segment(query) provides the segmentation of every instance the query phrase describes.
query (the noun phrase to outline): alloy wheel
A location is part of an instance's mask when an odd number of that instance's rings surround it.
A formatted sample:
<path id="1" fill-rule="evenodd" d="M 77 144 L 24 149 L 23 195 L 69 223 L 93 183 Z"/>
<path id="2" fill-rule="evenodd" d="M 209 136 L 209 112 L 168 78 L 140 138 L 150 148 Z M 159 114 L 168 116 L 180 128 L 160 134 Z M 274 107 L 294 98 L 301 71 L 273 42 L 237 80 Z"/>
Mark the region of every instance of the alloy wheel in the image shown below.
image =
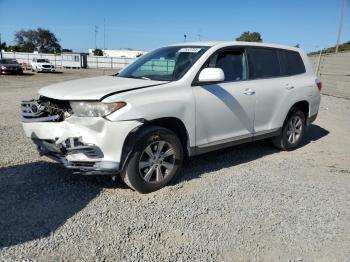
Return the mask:
<path id="1" fill-rule="evenodd" d="M 290 144 L 294 144 L 298 142 L 301 136 L 303 127 L 302 120 L 300 116 L 296 115 L 292 117 L 288 125 L 287 132 L 287 137 L 288 141 Z"/>
<path id="2" fill-rule="evenodd" d="M 151 183 L 158 183 L 164 180 L 171 172 L 174 168 L 175 160 L 175 152 L 172 146 L 168 142 L 161 140 L 152 143 L 145 148 L 140 157 L 139 162 L 139 171 L 142 177 L 146 182 Z"/>

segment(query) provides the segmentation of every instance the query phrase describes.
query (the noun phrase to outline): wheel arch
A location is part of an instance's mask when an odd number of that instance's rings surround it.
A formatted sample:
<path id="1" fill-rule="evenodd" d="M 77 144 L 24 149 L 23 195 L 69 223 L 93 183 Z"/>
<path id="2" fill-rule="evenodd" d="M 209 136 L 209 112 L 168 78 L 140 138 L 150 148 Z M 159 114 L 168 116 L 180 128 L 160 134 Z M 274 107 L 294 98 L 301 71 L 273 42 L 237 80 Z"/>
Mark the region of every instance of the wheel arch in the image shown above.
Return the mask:
<path id="1" fill-rule="evenodd" d="M 173 117 L 164 117 L 150 120 L 143 119 L 144 124 L 132 130 L 127 136 L 123 144 L 122 153 L 121 159 L 119 167 L 119 172 L 121 172 L 125 166 L 133 150 L 136 141 L 140 138 L 145 134 L 149 127 L 153 126 L 157 126 L 169 129 L 177 135 L 182 145 L 185 158 L 188 157 L 190 151 L 189 136 L 188 132 L 183 122 L 179 118 Z"/>
<path id="2" fill-rule="evenodd" d="M 288 116 L 293 109 L 296 108 L 300 109 L 304 114 L 305 116 L 306 125 L 308 122 L 307 120 L 309 116 L 310 106 L 309 102 L 305 100 L 301 100 L 297 102 L 296 102 L 290 106 L 289 110 L 287 111 L 285 115 L 282 124 L 282 128 L 285 123 L 286 119 L 287 121 Z"/>
<path id="3" fill-rule="evenodd" d="M 310 107 L 310 105 L 308 101 L 304 100 L 297 102 L 293 104 L 289 111 L 290 112 L 292 108 L 298 108 L 304 113 L 305 117 L 305 119 L 307 119 L 309 115 Z"/>

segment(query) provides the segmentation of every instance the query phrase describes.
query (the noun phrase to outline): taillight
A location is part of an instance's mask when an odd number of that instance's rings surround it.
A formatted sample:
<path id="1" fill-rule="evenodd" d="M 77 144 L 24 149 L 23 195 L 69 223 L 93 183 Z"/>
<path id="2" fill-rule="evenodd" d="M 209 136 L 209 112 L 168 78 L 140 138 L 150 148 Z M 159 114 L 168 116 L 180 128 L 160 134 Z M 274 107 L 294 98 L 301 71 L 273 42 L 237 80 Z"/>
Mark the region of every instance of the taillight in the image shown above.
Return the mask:
<path id="1" fill-rule="evenodd" d="M 322 86 L 322 82 L 320 80 L 316 79 L 316 82 L 315 80 L 318 89 L 319 91 L 320 92 L 321 92 Z"/>

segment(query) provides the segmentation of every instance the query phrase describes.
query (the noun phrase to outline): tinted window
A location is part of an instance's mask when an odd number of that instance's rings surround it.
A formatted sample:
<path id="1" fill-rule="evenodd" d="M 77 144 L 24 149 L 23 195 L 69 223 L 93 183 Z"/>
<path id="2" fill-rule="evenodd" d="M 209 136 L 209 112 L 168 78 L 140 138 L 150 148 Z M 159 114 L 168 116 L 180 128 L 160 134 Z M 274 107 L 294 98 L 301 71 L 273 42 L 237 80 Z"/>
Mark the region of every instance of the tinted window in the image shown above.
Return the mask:
<path id="1" fill-rule="evenodd" d="M 245 58 L 243 50 L 233 50 L 231 51 L 225 51 L 217 54 L 210 58 L 208 66 L 209 67 L 221 68 L 224 72 L 225 76 L 225 81 L 237 81 L 246 79 L 246 75 Z"/>
<path id="2" fill-rule="evenodd" d="M 249 76 L 253 79 L 262 78 L 276 77 L 281 75 L 281 71 L 278 56 L 277 50 L 273 49 L 261 48 L 251 48 L 248 56 L 251 75 Z"/>
<path id="3" fill-rule="evenodd" d="M 305 73 L 305 67 L 302 58 L 301 58 L 299 53 L 294 51 L 280 50 L 280 61 L 283 73 L 283 75 L 295 75 L 303 73 Z"/>

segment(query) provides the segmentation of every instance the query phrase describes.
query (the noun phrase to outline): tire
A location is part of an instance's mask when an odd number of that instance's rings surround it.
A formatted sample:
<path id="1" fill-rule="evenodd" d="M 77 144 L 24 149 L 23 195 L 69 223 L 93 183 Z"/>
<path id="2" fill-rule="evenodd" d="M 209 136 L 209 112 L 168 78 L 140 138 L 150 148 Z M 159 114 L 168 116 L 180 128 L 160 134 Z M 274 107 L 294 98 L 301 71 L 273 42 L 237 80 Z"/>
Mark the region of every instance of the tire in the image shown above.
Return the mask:
<path id="1" fill-rule="evenodd" d="M 121 177 L 126 184 L 131 188 L 141 193 L 149 193 L 160 189 L 170 183 L 170 181 L 174 179 L 181 169 L 183 161 L 183 150 L 182 145 L 178 137 L 170 130 L 165 128 L 155 126 L 151 126 L 144 130 L 142 134 L 135 142 L 133 150 L 129 159 L 121 173 Z"/>
<path id="2" fill-rule="evenodd" d="M 273 138 L 272 141 L 275 147 L 279 148 L 277 149 L 288 151 L 293 150 L 300 146 L 305 132 L 306 126 L 305 116 L 303 112 L 298 108 L 292 108 L 288 114 L 285 121 L 281 131 L 280 135 Z"/>

